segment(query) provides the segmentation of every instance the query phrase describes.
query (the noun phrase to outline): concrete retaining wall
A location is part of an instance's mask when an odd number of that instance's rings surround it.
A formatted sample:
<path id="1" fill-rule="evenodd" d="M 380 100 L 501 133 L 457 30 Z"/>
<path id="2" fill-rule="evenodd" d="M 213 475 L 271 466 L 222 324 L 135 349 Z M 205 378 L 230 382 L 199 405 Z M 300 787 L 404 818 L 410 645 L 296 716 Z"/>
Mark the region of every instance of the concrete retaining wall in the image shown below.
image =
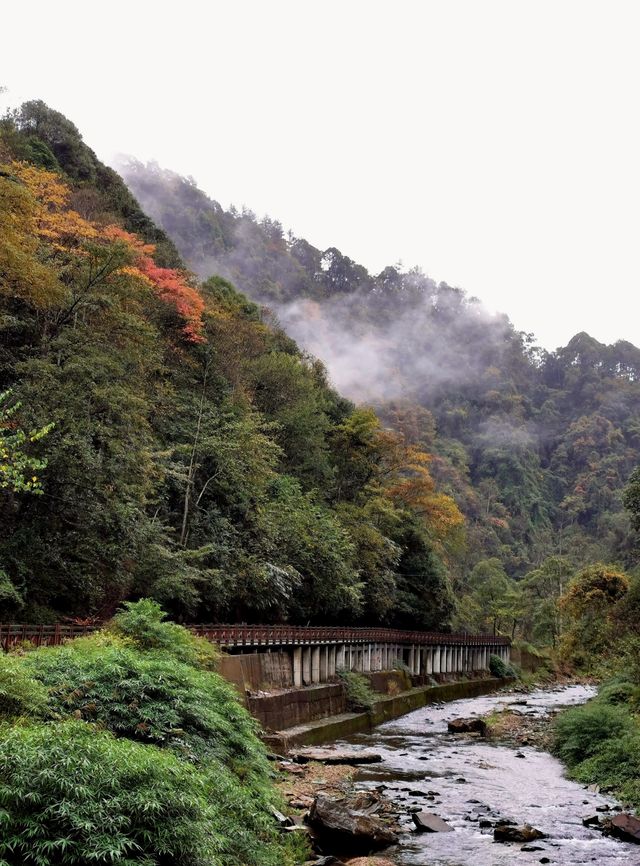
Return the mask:
<path id="1" fill-rule="evenodd" d="M 455 682 L 435 686 L 416 688 L 398 695 L 384 697 L 377 701 L 370 713 L 345 713 L 265 735 L 264 739 L 273 750 L 281 752 L 300 745 L 314 745 L 372 730 L 375 726 L 432 703 L 473 697 L 489 693 L 513 682 L 512 679 L 485 678 L 483 679 Z"/>
<path id="2" fill-rule="evenodd" d="M 345 692 L 341 684 L 327 684 L 256 697 L 248 696 L 247 701 L 248 710 L 259 720 L 265 731 L 276 731 L 301 725 L 316 720 L 345 713 L 347 708 Z"/>

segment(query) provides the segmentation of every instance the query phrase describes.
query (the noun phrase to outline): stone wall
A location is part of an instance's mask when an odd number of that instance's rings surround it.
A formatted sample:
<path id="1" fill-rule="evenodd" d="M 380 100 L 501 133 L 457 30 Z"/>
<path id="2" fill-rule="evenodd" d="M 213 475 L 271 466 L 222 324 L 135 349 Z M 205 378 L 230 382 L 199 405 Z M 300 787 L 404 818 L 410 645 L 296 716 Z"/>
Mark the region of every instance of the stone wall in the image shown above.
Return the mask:
<path id="1" fill-rule="evenodd" d="M 267 695 L 247 696 L 247 705 L 251 713 L 258 719 L 265 731 L 278 731 L 346 712 L 346 698 L 344 689 L 341 684 L 326 684 Z"/>

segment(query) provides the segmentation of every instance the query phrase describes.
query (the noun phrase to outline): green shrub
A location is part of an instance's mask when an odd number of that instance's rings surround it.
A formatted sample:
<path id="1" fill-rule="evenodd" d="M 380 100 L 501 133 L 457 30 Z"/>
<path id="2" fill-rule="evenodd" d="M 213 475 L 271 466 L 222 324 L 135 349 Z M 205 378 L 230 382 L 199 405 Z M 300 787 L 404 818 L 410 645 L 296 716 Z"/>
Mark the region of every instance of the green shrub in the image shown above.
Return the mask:
<path id="1" fill-rule="evenodd" d="M 166 615 L 159 604 L 151 599 L 142 599 L 137 602 L 125 602 L 123 611 L 116 614 L 107 627 L 110 632 L 131 639 L 140 650 L 164 650 L 182 662 L 209 670 L 213 670 L 219 657 L 218 649 L 209 641 L 193 634 L 187 629 L 177 624 L 165 621 Z"/>
<path id="2" fill-rule="evenodd" d="M 611 705 L 630 704 L 637 704 L 640 693 L 640 688 L 627 680 L 623 678 L 615 678 L 601 686 L 598 692 L 597 701 L 602 703 Z"/>
<path id="3" fill-rule="evenodd" d="M 356 672 L 348 670 L 344 668 L 337 669 L 337 675 L 345 686 L 348 708 L 353 711 L 368 711 L 372 709 L 376 698 L 374 693 L 367 678 Z"/>
<path id="4" fill-rule="evenodd" d="M 45 716 L 47 711 L 47 692 L 43 685 L 31 676 L 26 670 L 21 658 L 0 653 L 0 717 L 7 719 L 25 716 Z"/>
<path id="5" fill-rule="evenodd" d="M 126 640 L 109 634 L 101 633 L 71 641 L 61 647 L 41 648 L 25 655 L 22 660 L 26 671 L 49 690 L 49 708 L 57 718 L 74 717 L 91 722 L 97 722 L 119 736 L 160 746 L 167 746 L 193 762 L 217 760 L 228 766 L 239 776 L 267 780 L 268 770 L 264 749 L 256 735 L 257 724 L 240 704 L 232 686 L 216 673 L 198 669 L 177 659 L 167 651 L 161 650 L 142 652 Z"/>
<path id="6" fill-rule="evenodd" d="M 120 739 L 84 723 L 72 721 L 46 725 L 5 727 L 0 734 L 0 861 L 7 866 L 21 866 L 30 862 L 42 866 L 76 866 L 80 864 L 117 864 L 128 866 L 278 866 L 289 859 L 276 839 L 271 817 L 228 772 L 203 773 L 166 751 Z"/>
<path id="7" fill-rule="evenodd" d="M 633 725 L 633 720 L 627 709 L 620 706 L 613 706 L 594 700 L 583 706 L 567 710 L 558 716 L 555 723 L 554 737 L 555 741 L 554 746 L 556 754 L 571 767 L 595 755 L 608 740 L 614 740 L 631 732 Z"/>
<path id="8" fill-rule="evenodd" d="M 500 656 L 491 654 L 489 658 L 489 668 L 490 672 L 493 676 L 501 678 L 512 677 L 517 677 L 517 671 L 511 664 L 507 664 Z"/>
<path id="9" fill-rule="evenodd" d="M 409 675 L 412 673 L 410 668 L 401 658 L 397 657 L 390 661 L 389 667 L 391 670 L 395 670 L 403 672 Z"/>

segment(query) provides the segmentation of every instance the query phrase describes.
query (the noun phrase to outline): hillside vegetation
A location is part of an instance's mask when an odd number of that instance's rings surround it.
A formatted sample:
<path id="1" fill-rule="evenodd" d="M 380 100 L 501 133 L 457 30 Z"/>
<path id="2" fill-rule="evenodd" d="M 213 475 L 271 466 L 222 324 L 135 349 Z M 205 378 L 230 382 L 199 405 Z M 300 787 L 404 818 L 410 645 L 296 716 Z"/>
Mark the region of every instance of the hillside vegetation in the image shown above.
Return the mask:
<path id="1" fill-rule="evenodd" d="M 335 247 L 322 250 L 284 230 L 275 219 L 258 219 L 250 210 L 226 210 L 199 190 L 193 180 L 132 160 L 121 169 L 132 191 L 177 245 L 189 266 L 200 274 L 216 273 L 232 280 L 247 296 L 271 309 L 291 335 L 327 364 L 331 379 L 353 398 L 373 404 L 384 426 L 431 455 L 429 470 L 439 489 L 453 498 L 466 520 L 466 541 L 447 561 L 459 602 L 456 624 L 466 628 L 496 628 L 546 644 L 557 641 L 559 624 L 555 604 L 571 577 L 581 568 L 600 560 L 628 568 L 637 563 L 622 502 L 623 490 L 637 462 L 640 445 L 640 350 L 626 341 L 607 346 L 580 332 L 564 347 L 551 352 L 536 347 L 533 335 L 516 331 L 504 315 L 489 315 L 477 300 L 444 283 L 437 284 L 419 270 L 391 266 L 374 276 Z"/>
<path id="2" fill-rule="evenodd" d="M 47 622 L 64 618 L 108 618 L 125 598 L 154 597 L 180 620 L 379 622 L 448 629 L 454 606 L 447 566 L 462 545 L 463 517 L 453 500 L 435 485 L 426 443 L 384 428 L 372 410 L 356 407 L 329 386 L 323 365 L 305 353 L 251 301 L 218 274 L 202 282 L 184 267 L 169 237 L 146 216 L 117 174 L 100 163 L 69 120 L 37 101 L 4 118 L 0 130 L 0 436 L 0 620 Z"/>

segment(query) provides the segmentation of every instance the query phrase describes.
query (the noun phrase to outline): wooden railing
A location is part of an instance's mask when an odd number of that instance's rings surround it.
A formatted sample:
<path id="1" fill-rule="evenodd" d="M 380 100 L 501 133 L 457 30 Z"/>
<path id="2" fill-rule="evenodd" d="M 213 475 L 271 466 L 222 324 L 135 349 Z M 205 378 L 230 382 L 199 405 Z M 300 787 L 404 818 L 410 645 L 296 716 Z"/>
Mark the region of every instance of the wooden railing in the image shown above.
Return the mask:
<path id="1" fill-rule="evenodd" d="M 349 644 L 378 643 L 429 645 L 510 646 L 510 640 L 504 637 L 482 634 L 424 632 L 371 627 L 296 626 L 288 625 L 211 625 L 189 625 L 191 631 L 223 647 L 243 647 L 303 645 L 332 643 Z M 59 624 L 51 625 L 0 624 L 0 645 L 5 651 L 26 642 L 36 646 L 49 646 L 58 645 L 69 639 L 88 634 L 100 626 Z"/>

